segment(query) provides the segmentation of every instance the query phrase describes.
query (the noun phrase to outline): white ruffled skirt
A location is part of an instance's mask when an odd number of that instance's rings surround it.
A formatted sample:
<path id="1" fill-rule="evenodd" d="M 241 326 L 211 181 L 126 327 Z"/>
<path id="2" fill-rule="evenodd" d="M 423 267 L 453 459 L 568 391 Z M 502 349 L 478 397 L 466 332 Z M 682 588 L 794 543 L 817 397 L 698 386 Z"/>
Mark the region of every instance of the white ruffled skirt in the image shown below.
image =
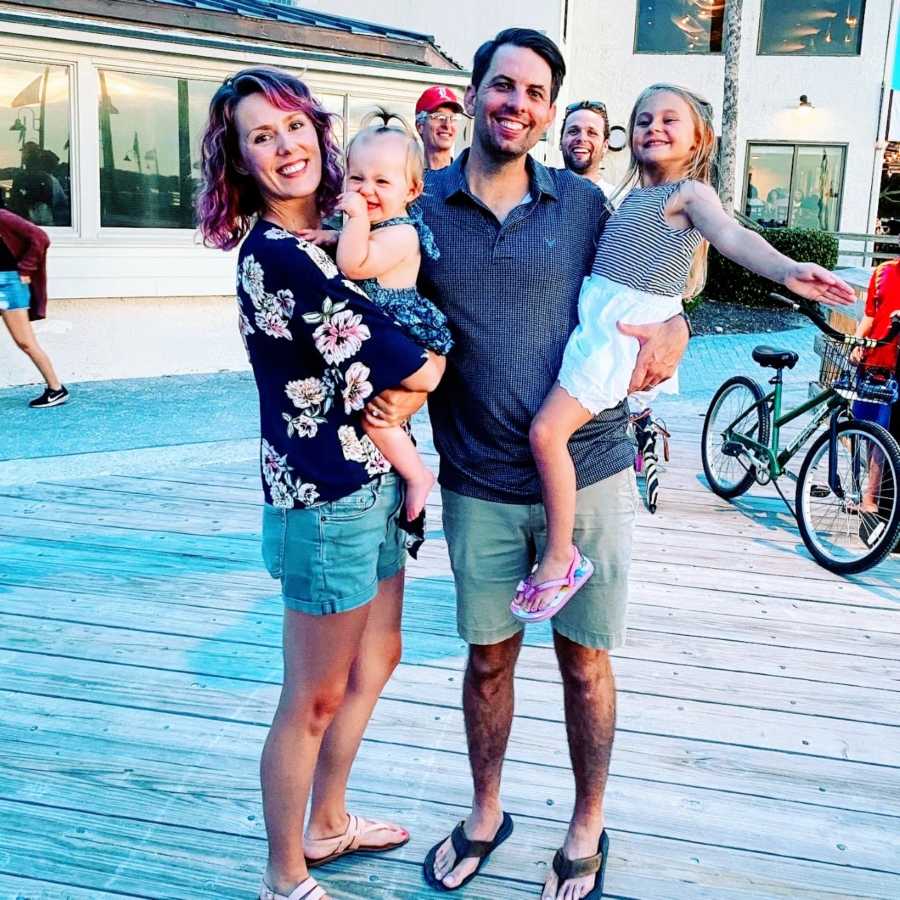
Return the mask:
<path id="1" fill-rule="evenodd" d="M 602 276 L 590 275 L 584 279 L 578 301 L 579 323 L 566 345 L 558 380 L 563 389 L 594 415 L 615 406 L 628 395 L 628 388 L 640 347 L 636 338 L 622 334 L 616 326 L 617 322 L 639 325 L 662 322 L 682 312 L 681 296 L 667 297 L 636 290 L 616 283 Z M 643 407 L 659 393 L 678 393 L 677 373 L 651 390 L 630 394 Z"/>

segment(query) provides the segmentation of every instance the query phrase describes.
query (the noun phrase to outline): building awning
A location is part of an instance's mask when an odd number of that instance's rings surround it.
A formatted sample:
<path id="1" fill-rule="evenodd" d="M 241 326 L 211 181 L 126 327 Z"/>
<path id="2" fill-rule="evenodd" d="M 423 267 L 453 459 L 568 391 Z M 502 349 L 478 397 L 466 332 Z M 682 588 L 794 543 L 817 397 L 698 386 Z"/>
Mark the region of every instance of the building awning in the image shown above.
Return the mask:
<path id="1" fill-rule="evenodd" d="M 94 18 L 108 22 L 127 22 L 221 36 L 260 43 L 276 43 L 301 49 L 381 61 L 459 71 L 462 67 L 437 46 L 432 36 L 353 19 L 306 10 L 275 0 L 17 0 L 17 5 Z"/>

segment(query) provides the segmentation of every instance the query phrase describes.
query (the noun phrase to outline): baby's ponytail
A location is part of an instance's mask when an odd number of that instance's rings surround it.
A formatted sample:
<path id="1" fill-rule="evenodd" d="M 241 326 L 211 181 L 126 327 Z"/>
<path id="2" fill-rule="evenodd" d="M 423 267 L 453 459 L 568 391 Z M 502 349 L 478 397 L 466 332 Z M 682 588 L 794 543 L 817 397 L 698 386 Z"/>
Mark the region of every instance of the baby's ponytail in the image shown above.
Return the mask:
<path id="1" fill-rule="evenodd" d="M 423 150 L 416 134 L 402 116 L 381 106 L 377 106 L 363 117 L 360 131 L 351 139 L 346 152 L 348 164 L 354 146 L 358 143 L 382 136 L 398 135 L 406 139 L 406 172 L 409 183 L 420 194 L 424 188 L 424 174 L 425 166 Z"/>

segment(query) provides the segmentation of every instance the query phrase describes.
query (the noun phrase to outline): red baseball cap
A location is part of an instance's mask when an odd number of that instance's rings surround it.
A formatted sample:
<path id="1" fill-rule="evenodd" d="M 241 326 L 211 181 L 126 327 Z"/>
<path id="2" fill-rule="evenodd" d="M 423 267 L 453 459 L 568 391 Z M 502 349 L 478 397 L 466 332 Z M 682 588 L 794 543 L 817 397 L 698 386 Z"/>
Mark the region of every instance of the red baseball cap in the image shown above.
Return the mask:
<path id="1" fill-rule="evenodd" d="M 415 113 L 426 112 L 430 113 L 442 106 L 448 106 L 455 107 L 459 112 L 463 112 L 463 106 L 459 101 L 456 94 L 449 88 L 435 85 L 425 90 L 419 98 L 416 104 Z"/>

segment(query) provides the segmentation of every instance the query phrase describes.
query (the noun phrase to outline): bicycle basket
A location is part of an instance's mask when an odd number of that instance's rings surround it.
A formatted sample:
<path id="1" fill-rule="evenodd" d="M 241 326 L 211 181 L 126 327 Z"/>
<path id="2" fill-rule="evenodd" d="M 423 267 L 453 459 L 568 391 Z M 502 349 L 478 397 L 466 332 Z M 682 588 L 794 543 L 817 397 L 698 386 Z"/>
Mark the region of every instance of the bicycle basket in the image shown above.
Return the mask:
<path id="1" fill-rule="evenodd" d="M 897 380 L 889 370 L 877 368 L 869 369 L 860 366 L 856 382 L 856 394 L 860 400 L 882 404 L 892 405 L 898 399 L 898 387 Z"/>
<path id="2" fill-rule="evenodd" d="M 853 376 L 856 370 L 856 365 L 850 361 L 850 355 L 853 349 L 844 342 L 825 337 L 821 343 L 821 353 L 822 359 L 819 382 L 823 388 L 833 388 L 846 396 L 855 393 L 854 381 Z"/>

